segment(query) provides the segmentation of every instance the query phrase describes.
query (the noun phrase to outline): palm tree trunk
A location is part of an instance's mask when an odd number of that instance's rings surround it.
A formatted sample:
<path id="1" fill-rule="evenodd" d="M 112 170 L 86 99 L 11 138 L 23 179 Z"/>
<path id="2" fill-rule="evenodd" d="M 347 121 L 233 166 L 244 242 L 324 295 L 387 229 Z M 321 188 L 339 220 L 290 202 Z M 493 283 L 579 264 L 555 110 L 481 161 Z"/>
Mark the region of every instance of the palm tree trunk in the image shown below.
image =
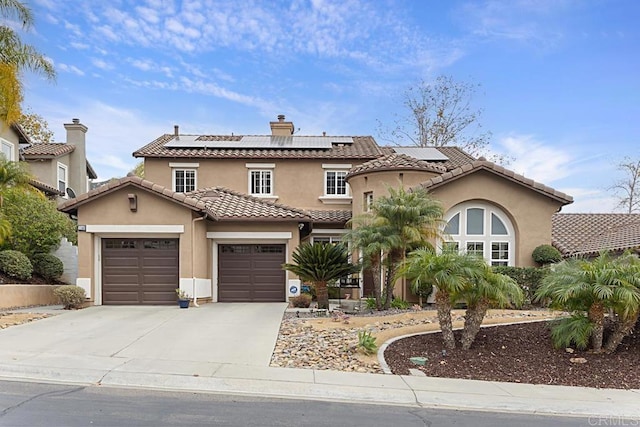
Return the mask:
<path id="1" fill-rule="evenodd" d="M 318 282 L 314 284 L 316 288 L 316 295 L 317 299 L 318 309 L 329 309 L 329 303 L 327 283 L 325 282 Z"/>
<path id="2" fill-rule="evenodd" d="M 469 350 L 480 329 L 483 320 L 489 307 L 488 303 L 484 298 L 475 305 L 475 306 L 467 308 L 465 315 L 465 321 L 464 328 L 461 340 L 462 348 L 464 350 Z"/>
<path id="3" fill-rule="evenodd" d="M 622 341 L 628 334 L 632 332 L 638 320 L 640 313 L 635 313 L 635 315 L 625 319 L 620 319 L 616 325 L 613 332 L 607 341 L 605 348 L 605 353 L 611 353 L 615 352 L 617 348 Z"/>
<path id="4" fill-rule="evenodd" d="M 593 326 L 593 330 L 592 334 L 591 339 L 592 348 L 594 352 L 598 353 L 602 351 L 603 338 L 604 332 L 604 315 L 605 311 L 603 305 L 600 303 L 595 303 L 590 306 L 588 313 L 588 319 L 592 322 Z"/>
<path id="5" fill-rule="evenodd" d="M 385 279 L 385 293 L 384 310 L 389 310 L 393 299 L 393 294 L 395 286 L 395 275 L 400 262 L 396 251 L 392 251 L 389 255 L 387 273 Z"/>
<path id="6" fill-rule="evenodd" d="M 438 289 L 435 298 L 439 323 L 442 333 L 443 340 L 445 348 L 452 350 L 455 349 L 456 344 L 453 332 L 451 313 L 452 308 L 449 293 Z"/>
<path id="7" fill-rule="evenodd" d="M 372 260 L 371 267 L 373 281 L 374 291 L 374 296 L 376 303 L 376 308 L 378 311 L 382 309 L 382 301 L 381 278 L 381 266 L 379 256 L 374 260 Z"/>

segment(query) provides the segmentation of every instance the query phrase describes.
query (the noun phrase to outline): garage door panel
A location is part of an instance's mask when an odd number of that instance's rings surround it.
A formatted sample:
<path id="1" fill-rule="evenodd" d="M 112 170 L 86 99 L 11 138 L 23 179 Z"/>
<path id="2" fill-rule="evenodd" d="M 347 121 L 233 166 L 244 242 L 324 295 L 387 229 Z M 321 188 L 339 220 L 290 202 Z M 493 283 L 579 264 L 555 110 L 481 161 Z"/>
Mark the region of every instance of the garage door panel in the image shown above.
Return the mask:
<path id="1" fill-rule="evenodd" d="M 285 245 L 220 245 L 218 261 L 218 299 L 222 302 L 281 302 L 285 300 L 285 273 L 282 269 L 282 265 L 285 261 Z"/>
<path id="2" fill-rule="evenodd" d="M 157 304 L 175 304 L 176 300 L 175 289 L 179 287 L 179 264 L 178 239 L 150 239 L 103 239 L 102 262 L 103 275 L 102 279 L 103 293 L 103 305 Z"/>

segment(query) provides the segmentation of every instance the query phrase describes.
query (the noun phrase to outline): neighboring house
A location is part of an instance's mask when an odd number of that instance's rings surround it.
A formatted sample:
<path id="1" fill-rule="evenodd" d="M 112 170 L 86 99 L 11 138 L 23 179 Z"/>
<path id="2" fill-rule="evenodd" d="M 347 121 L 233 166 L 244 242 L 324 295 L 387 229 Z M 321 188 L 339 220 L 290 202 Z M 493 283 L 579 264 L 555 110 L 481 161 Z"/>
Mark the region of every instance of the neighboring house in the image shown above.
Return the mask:
<path id="1" fill-rule="evenodd" d="M 22 159 L 29 164 L 31 173 L 35 176 L 34 186 L 42 190 L 49 195 L 56 195 L 64 199 L 73 197 L 89 191 L 91 180 L 96 179 L 97 175 L 86 157 L 86 133 L 88 129 L 77 119 L 73 119 L 71 123 L 64 124 L 67 133 L 65 143 L 30 143 L 23 148 L 21 153 Z"/>
<path id="2" fill-rule="evenodd" d="M 294 136 L 294 125 L 282 116 L 270 123 L 271 135 L 181 135 L 178 128 L 135 151 L 133 156 L 144 159 L 145 179 L 130 177 L 116 180 L 63 203 L 59 209 L 79 217 L 79 284 L 95 304 L 173 304 L 177 286 L 202 300 L 226 302 L 237 301 L 283 301 L 301 285 L 295 276 L 281 268 L 301 242 L 339 242 L 351 217 L 365 211 L 374 199 L 386 194 L 388 186 L 424 187 L 442 201 L 446 214 L 449 245 L 481 254 L 493 265 L 532 265 L 531 253 L 536 246 L 551 242 L 552 216 L 573 199 L 569 196 L 482 159 L 476 160 L 455 147 L 432 148 L 380 147 L 371 136 Z M 363 280 L 361 292 L 370 292 L 368 280 Z M 409 297 L 406 287 L 399 286 L 399 296 Z"/>

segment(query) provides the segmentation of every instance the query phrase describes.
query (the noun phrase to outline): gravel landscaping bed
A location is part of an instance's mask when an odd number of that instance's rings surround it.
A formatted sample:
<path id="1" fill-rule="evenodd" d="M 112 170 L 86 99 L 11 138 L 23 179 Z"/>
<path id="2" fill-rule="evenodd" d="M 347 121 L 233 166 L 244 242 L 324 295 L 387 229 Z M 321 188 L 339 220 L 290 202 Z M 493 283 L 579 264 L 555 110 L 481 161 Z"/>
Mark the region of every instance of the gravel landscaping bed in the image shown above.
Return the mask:
<path id="1" fill-rule="evenodd" d="M 624 389 L 640 389 L 640 333 L 626 337 L 615 353 L 610 355 L 552 348 L 548 321 L 524 324 L 495 326 L 482 329 L 470 350 L 464 351 L 460 349 L 445 352 L 440 333 L 425 334 L 401 339 L 389 345 L 384 354 L 386 361 L 394 374 L 409 375 L 409 369 L 419 369 L 428 376 L 536 384 L 543 384 Z M 408 358 L 415 356 L 427 357 L 425 366 L 414 365 Z M 456 331 L 455 337 L 459 340 L 460 332 Z"/>

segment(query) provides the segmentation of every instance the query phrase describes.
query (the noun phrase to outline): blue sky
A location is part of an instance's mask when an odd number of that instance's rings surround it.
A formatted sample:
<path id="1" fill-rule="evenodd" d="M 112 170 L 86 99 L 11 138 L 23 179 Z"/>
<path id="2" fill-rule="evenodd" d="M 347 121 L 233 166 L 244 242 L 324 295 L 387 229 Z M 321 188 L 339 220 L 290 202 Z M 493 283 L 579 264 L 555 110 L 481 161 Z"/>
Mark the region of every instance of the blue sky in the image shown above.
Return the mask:
<path id="1" fill-rule="evenodd" d="M 633 0 L 508 0 L 499 1 L 327 0 L 252 1 L 246 0 L 177 0 L 101 1 L 28 0 L 36 19 L 35 30 L 24 37 L 53 61 L 59 74 L 53 85 L 36 76 L 27 75 L 25 105 L 46 118 L 59 141 L 65 140 L 62 124 L 77 116 L 88 128 L 88 156 L 101 178 L 124 175 L 137 163 L 130 153 L 162 134 L 172 132 L 176 123 L 184 133 L 235 134 L 269 134 L 268 122 L 283 113 L 305 134 L 372 135 L 379 140 L 379 125 L 391 127 L 395 118 L 406 114 L 401 95 L 410 85 L 442 75 L 482 85 L 472 103 L 483 110 L 482 127 L 492 133 L 491 150 L 516 157 L 509 168 L 574 196 L 575 203 L 562 209 L 566 212 L 610 212 L 616 203 L 607 189 L 619 176 L 615 165 L 625 156 L 640 157 L 640 2 Z"/>

